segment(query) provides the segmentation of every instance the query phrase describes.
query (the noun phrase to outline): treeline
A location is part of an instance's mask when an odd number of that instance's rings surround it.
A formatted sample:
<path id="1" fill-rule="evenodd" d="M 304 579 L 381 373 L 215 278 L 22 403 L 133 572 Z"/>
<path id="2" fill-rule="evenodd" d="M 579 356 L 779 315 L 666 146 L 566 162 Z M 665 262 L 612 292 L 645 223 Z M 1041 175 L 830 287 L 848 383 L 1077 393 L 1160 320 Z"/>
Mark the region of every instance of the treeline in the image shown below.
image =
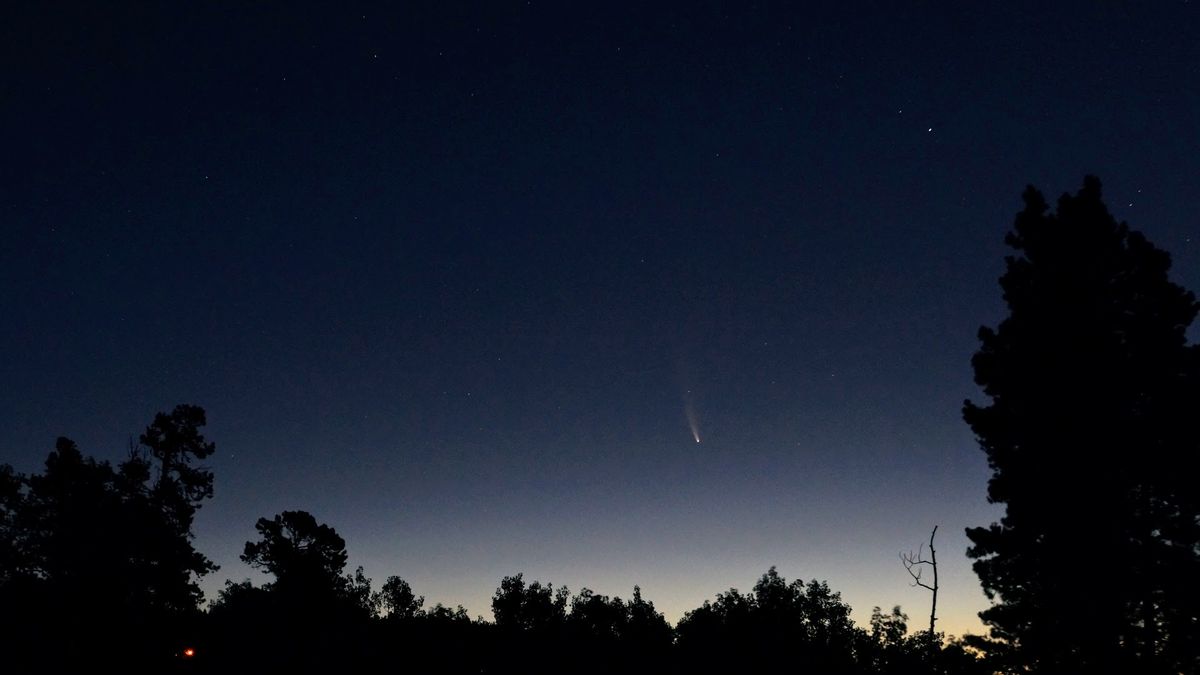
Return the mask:
<path id="1" fill-rule="evenodd" d="M 772 568 L 746 594 L 732 589 L 688 613 L 673 628 L 635 586 L 627 599 L 529 581 L 519 574 L 502 579 L 490 604 L 494 621 L 472 619 L 462 607 L 428 606 L 401 577 L 391 576 L 376 589 L 361 568 L 348 574 L 346 544 L 336 531 L 304 511 L 288 511 L 257 521 L 257 539 L 246 543 L 241 560 L 271 576 L 267 584 L 229 582 L 206 609 L 197 580 L 217 567 L 192 546 L 192 522 L 197 509 L 212 496 L 212 474 L 199 465 L 215 448 L 202 434 L 205 412 L 196 406 L 183 406 L 158 414 L 125 459 L 116 465 L 84 456 L 70 439 L 59 439 L 41 474 L 22 475 L 0 466 L 0 661 L 4 673 L 75 672 L 347 672 L 424 670 L 449 673 L 600 673 L 791 672 L 864 674 L 992 672 L 990 666 L 966 645 L 923 633 L 911 636 L 901 609 L 874 612 L 867 628 L 855 626 L 848 605 L 822 581 L 787 581 Z"/>

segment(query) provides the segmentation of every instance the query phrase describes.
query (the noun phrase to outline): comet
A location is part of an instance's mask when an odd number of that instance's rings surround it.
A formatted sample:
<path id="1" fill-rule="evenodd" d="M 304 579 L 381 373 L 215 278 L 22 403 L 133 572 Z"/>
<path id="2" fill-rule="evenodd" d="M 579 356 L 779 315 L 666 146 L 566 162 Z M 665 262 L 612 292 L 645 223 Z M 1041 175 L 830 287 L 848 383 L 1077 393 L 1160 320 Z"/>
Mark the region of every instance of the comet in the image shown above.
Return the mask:
<path id="1" fill-rule="evenodd" d="M 694 441 L 698 444 L 702 443 L 699 421 L 692 389 L 690 384 L 694 378 L 691 375 L 685 359 L 681 355 L 676 361 L 676 371 L 686 420 Z"/>
<path id="2" fill-rule="evenodd" d="M 685 413 L 691 433 L 696 443 L 700 445 L 701 441 L 697 416 L 693 405 L 690 400 L 685 403 Z"/>

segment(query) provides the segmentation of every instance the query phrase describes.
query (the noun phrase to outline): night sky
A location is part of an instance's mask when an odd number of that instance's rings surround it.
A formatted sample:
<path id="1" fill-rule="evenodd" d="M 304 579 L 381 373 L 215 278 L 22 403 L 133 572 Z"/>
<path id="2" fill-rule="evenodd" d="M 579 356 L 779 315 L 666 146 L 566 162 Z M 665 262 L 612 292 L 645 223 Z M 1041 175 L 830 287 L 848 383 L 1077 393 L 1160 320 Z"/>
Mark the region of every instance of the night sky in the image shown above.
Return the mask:
<path id="1" fill-rule="evenodd" d="M 969 365 L 979 327 L 1002 319 L 1003 238 L 1030 182 L 1054 198 L 1096 173 L 1114 212 L 1174 255 L 1176 282 L 1200 289 L 1200 6 L 1177 2 L 1012 8 L 1013 3 L 886 3 L 819 9 L 766 5 L 491 2 L 475 6 L 360 7 L 347 3 L 162 3 L 158 8 L 6 3 L 0 31 L 0 462 L 36 472 L 59 434 L 75 438 L 86 452 L 116 460 L 156 412 L 186 401 L 207 408 L 217 492 L 197 519 L 197 546 L 223 567 L 202 584 L 211 599 L 226 579 L 263 578 L 237 560 L 257 517 L 304 508 L 345 536 L 352 560 L 378 583 L 396 573 L 427 597 L 490 618 L 490 595 L 506 573 L 628 597 L 635 582 L 671 621 L 731 585 L 746 591 L 771 564 L 787 577 L 828 579 L 865 623 L 872 606 L 902 604 L 919 628 L 929 604 L 896 558 L 938 530 L 942 627 L 952 633 L 981 629 L 975 613 L 988 605 L 966 558 L 964 529 L 999 517 L 984 497 L 989 470 L 959 412 L 964 398 L 979 397 Z"/>

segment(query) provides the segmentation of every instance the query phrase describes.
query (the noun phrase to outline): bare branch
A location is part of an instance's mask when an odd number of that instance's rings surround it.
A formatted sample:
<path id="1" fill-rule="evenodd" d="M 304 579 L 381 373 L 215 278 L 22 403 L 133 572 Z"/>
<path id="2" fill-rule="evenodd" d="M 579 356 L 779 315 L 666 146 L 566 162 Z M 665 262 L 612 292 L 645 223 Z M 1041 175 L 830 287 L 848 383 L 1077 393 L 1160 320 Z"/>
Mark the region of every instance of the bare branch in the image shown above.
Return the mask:
<path id="1" fill-rule="evenodd" d="M 922 543 L 915 554 L 910 550 L 907 554 L 903 553 L 898 554 L 902 563 L 914 582 L 911 586 L 924 588 L 932 592 L 932 598 L 929 633 L 930 649 L 934 648 L 936 613 L 936 605 L 939 586 L 938 581 L 938 574 L 936 558 L 936 551 L 933 544 L 937 529 L 935 525 L 930 537 L 930 559 L 926 560 L 924 556 L 924 547 Z M 929 565 L 933 571 L 933 578 L 932 585 L 925 583 L 922 579 L 922 573 L 924 569 L 920 565 Z"/>

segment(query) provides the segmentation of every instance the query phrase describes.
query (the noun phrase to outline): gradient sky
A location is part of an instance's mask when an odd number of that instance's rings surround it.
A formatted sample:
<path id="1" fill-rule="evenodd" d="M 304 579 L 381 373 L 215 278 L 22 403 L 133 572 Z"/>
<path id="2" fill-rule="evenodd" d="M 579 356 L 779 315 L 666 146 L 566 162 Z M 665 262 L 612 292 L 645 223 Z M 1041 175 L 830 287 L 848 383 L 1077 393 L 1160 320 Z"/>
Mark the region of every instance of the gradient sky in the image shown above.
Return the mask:
<path id="1" fill-rule="evenodd" d="M 260 578 L 236 559 L 258 516 L 305 508 L 346 537 L 352 561 L 377 581 L 397 573 L 427 597 L 490 618 L 489 596 L 506 573 L 627 597 L 635 582 L 672 621 L 725 588 L 748 589 L 771 564 L 788 578 L 827 579 L 865 621 L 873 605 L 903 604 L 918 629 L 928 614 L 928 592 L 912 588 L 898 558 L 940 525 L 941 625 L 952 633 L 981 629 L 974 613 L 988 605 L 966 558 L 964 530 L 1000 515 L 985 499 L 987 464 L 959 413 L 964 398 L 978 396 L 969 365 L 978 327 L 1004 317 L 999 288 L 1006 233 L 1028 182 L 1054 197 L 1097 173 L 1113 211 L 1174 255 L 1176 281 L 1200 289 L 1200 132 L 1200 6 L 1183 2 L 1131 4 L 829 3 L 825 9 L 757 3 L 518 3 L 390 8 L 345 3 L 163 3 L 157 7 L 7 3 L 0 19 L 0 460 L 36 472 L 59 434 L 99 456 L 118 459 L 155 412 L 185 401 L 208 409 L 216 493 L 196 522 L 197 546 L 223 567 L 203 583 L 210 598 L 226 579 Z"/>

